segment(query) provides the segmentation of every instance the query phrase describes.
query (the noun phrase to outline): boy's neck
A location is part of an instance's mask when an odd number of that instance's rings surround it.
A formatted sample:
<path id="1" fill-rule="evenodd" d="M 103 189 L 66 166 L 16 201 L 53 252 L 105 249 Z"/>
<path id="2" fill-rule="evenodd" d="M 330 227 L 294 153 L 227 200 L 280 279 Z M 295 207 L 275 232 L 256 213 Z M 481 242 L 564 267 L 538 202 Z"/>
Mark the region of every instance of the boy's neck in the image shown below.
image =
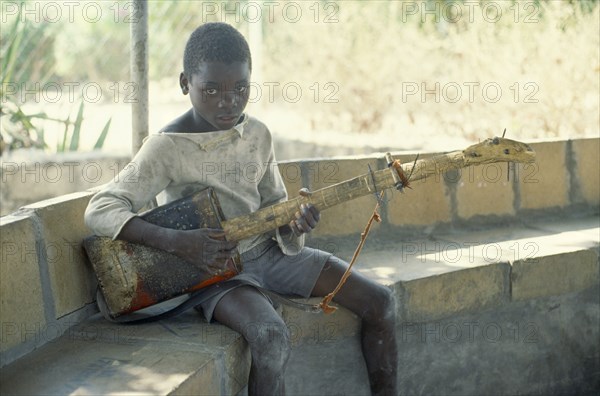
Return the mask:
<path id="1" fill-rule="evenodd" d="M 191 121 L 190 119 L 192 128 L 189 132 L 194 133 L 198 133 L 213 132 L 218 130 L 201 116 L 193 109 L 190 109 Z"/>
<path id="2" fill-rule="evenodd" d="M 161 130 L 164 132 L 193 133 L 204 133 L 220 131 L 195 112 L 193 108 L 191 109 L 178 118 L 171 124 Z M 241 124 L 246 118 L 247 116 L 244 112 L 236 124 L 237 125 Z"/>
<path id="3" fill-rule="evenodd" d="M 213 132 L 218 130 L 202 117 L 192 108 L 184 115 L 185 121 L 185 129 L 181 132 L 192 133 L 200 133 Z"/>

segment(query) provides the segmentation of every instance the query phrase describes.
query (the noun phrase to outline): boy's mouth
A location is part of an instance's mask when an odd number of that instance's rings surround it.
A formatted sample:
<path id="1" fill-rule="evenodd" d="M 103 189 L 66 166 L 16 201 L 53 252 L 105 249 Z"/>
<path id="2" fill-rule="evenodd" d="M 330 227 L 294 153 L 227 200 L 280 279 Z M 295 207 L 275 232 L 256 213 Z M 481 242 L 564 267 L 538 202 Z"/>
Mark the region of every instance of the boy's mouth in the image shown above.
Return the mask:
<path id="1" fill-rule="evenodd" d="M 217 118 L 220 122 L 225 123 L 229 123 L 237 121 L 239 118 L 239 116 L 237 115 L 219 115 L 221 116 L 217 116 Z"/>

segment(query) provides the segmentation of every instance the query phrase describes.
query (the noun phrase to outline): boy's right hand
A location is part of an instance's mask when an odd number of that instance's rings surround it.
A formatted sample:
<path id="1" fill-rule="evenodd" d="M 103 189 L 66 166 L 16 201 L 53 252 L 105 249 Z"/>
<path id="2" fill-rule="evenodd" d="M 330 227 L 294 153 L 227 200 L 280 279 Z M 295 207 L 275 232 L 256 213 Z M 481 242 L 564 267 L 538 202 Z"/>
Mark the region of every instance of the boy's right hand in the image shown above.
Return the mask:
<path id="1" fill-rule="evenodd" d="M 235 255 L 237 246 L 237 242 L 230 242 L 225 240 L 225 232 L 221 229 L 207 229 L 183 230 L 171 230 L 168 240 L 171 241 L 168 251 L 203 270 L 215 274 L 221 272 L 224 268 L 224 262 Z"/>
<path id="2" fill-rule="evenodd" d="M 225 261 L 235 255 L 237 242 L 229 242 L 225 240 L 225 232 L 221 229 L 211 229 L 179 230 L 160 227 L 145 221 L 138 217 L 134 217 L 121 228 L 118 238 L 124 240 L 163 250 L 173 254 L 207 272 L 213 274 L 220 273 L 224 268 Z"/>

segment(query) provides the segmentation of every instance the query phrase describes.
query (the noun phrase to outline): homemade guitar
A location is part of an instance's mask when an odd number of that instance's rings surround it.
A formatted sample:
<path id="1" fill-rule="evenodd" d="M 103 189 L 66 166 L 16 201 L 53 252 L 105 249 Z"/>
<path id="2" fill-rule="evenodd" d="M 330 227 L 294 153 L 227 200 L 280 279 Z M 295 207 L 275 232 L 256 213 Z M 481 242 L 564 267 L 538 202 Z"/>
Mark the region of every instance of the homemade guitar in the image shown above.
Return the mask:
<path id="1" fill-rule="evenodd" d="M 259 210 L 250 214 L 231 219 L 225 219 L 216 196 L 210 188 L 193 195 L 146 212 L 139 217 L 163 227 L 179 229 L 220 228 L 224 230 L 228 240 L 237 241 L 273 230 L 290 222 L 302 203 L 311 203 L 321 211 L 344 202 L 391 188 L 402 189 L 407 186 L 407 174 L 411 181 L 469 166 L 500 162 L 529 163 L 535 161 L 535 152 L 526 144 L 505 138 L 495 137 L 464 149 L 401 165 L 387 154 L 389 168 L 370 172 L 349 180 Z M 110 316 L 115 318 L 230 278 L 242 270 L 239 257 L 225 261 L 220 273 L 208 273 L 167 252 L 128 242 L 104 237 L 92 236 L 84 239 L 84 246 L 94 270 Z"/>

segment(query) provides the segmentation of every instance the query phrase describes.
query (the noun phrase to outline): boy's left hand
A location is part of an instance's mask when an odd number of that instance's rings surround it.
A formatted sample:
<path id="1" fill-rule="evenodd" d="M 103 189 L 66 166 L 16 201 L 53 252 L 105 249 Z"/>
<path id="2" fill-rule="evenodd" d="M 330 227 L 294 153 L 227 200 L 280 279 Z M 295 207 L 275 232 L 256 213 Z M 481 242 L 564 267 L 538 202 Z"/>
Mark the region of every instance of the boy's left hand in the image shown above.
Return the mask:
<path id="1" fill-rule="evenodd" d="M 320 218 L 320 211 L 316 207 L 311 204 L 306 204 L 302 203 L 300 207 L 300 211 L 296 212 L 296 219 L 291 221 L 289 224 L 289 226 L 296 236 L 311 232 L 316 226 Z"/>

